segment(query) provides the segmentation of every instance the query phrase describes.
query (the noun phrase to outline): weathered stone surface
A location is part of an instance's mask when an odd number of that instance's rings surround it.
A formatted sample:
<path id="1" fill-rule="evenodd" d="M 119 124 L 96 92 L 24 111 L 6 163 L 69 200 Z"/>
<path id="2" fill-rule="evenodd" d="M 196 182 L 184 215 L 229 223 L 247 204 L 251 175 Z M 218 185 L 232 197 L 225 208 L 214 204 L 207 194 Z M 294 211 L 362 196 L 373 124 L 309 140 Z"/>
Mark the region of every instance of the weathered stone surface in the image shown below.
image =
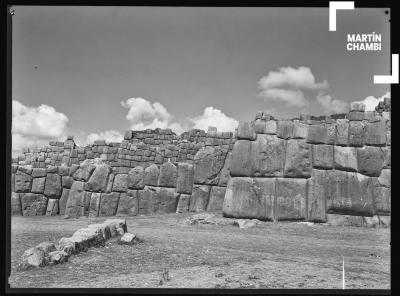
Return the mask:
<path id="1" fill-rule="evenodd" d="M 101 197 L 101 193 L 96 193 L 94 192 L 90 194 L 90 201 L 89 208 L 88 212 L 89 212 L 88 216 L 91 217 L 98 217 L 99 215 L 100 203 Z"/>
<path id="2" fill-rule="evenodd" d="M 268 120 L 270 121 L 266 121 L 265 130 L 265 134 L 267 134 L 276 135 L 277 131 L 277 124 L 275 120 Z"/>
<path id="3" fill-rule="evenodd" d="M 349 145 L 352 146 L 356 146 L 360 147 L 364 145 L 365 141 L 365 125 L 360 121 L 351 121 L 349 125 Z"/>
<path id="4" fill-rule="evenodd" d="M 358 166 L 357 163 L 357 152 L 356 148 L 350 147 L 345 147 L 335 146 L 334 149 L 334 168 L 339 170 L 352 171 L 357 171 Z"/>
<path id="5" fill-rule="evenodd" d="M 250 156 L 250 160 L 246 163 L 242 164 L 247 166 L 251 165 L 251 169 L 248 175 L 255 176 L 282 176 L 285 163 L 286 147 L 286 141 L 278 138 L 277 136 L 267 135 L 259 135 L 256 141 L 251 143 Z M 238 176 L 238 174 L 233 174 L 232 171 L 233 168 L 231 166 L 231 176 Z M 245 154 L 241 157 L 245 158 Z"/>
<path id="6" fill-rule="evenodd" d="M 22 193 L 20 194 L 23 216 L 38 216 L 45 215 L 47 207 L 47 199 L 44 195 L 40 194 L 26 193 Z"/>
<path id="7" fill-rule="evenodd" d="M 332 226 L 350 226 L 361 227 L 365 225 L 364 220 L 362 216 L 349 215 L 335 214 L 327 214 L 327 223 Z"/>
<path id="8" fill-rule="evenodd" d="M 43 193 L 44 191 L 46 178 L 44 177 L 40 177 L 42 178 L 34 178 L 32 182 L 32 186 L 31 191 L 33 193 Z"/>
<path id="9" fill-rule="evenodd" d="M 159 170 L 156 164 L 153 164 L 151 165 L 145 169 L 144 180 L 144 184 L 150 186 L 157 186 L 158 184 Z"/>
<path id="10" fill-rule="evenodd" d="M 383 164 L 383 168 L 390 168 L 391 166 L 391 147 L 381 147 L 382 151 L 384 160 Z"/>
<path id="11" fill-rule="evenodd" d="M 307 212 L 307 216 L 309 221 L 320 222 L 326 222 L 326 193 L 328 182 L 327 176 L 325 170 L 319 170 L 313 169 L 312 172 L 311 177 L 308 181 L 308 189 Z"/>
<path id="12" fill-rule="evenodd" d="M 210 186 L 206 185 L 195 185 L 194 184 L 192 193 L 189 204 L 189 211 L 194 212 L 205 211 L 208 203 L 210 190 Z"/>
<path id="13" fill-rule="evenodd" d="M 264 134 L 265 132 L 266 122 L 260 119 L 257 119 L 255 122 L 255 132 L 258 134 Z"/>
<path id="14" fill-rule="evenodd" d="M 20 193 L 26 193 L 31 191 L 31 189 L 32 177 L 28 174 L 21 172 L 23 171 L 18 170 L 15 175 L 15 192 Z"/>
<path id="15" fill-rule="evenodd" d="M 11 178 L 11 192 L 15 192 L 15 173 L 12 173 Z"/>
<path id="16" fill-rule="evenodd" d="M 61 215 L 65 215 L 65 212 L 66 206 L 69 196 L 70 189 L 68 189 L 64 188 L 62 192 L 61 198 L 59 200 L 59 214 Z"/>
<path id="17" fill-rule="evenodd" d="M 169 162 L 165 162 L 160 166 L 160 170 L 158 182 L 158 186 L 161 187 L 168 187 L 175 188 L 177 184 L 177 168 L 173 163 Z"/>
<path id="18" fill-rule="evenodd" d="M 381 120 L 377 122 L 369 123 L 366 125 L 365 134 L 365 144 L 368 145 L 372 145 L 381 146 L 386 144 L 387 133 L 386 126 L 386 120 L 381 119 L 383 120 Z"/>
<path id="19" fill-rule="evenodd" d="M 121 236 L 128 231 L 127 228 L 126 220 L 124 219 L 108 219 L 102 223 L 104 224 L 102 225 L 108 226 L 111 232 L 111 237 L 113 237 L 121 235 Z"/>
<path id="20" fill-rule="evenodd" d="M 194 167 L 193 165 L 188 163 L 180 162 L 179 164 L 178 162 L 177 175 L 177 184 L 176 189 L 178 193 L 191 194 L 194 180 Z"/>
<path id="21" fill-rule="evenodd" d="M 333 167 L 334 150 L 334 146 L 330 145 L 312 145 L 313 166 L 315 168 L 332 169 Z"/>
<path id="22" fill-rule="evenodd" d="M 277 122 L 277 136 L 280 138 L 284 139 L 288 139 L 293 137 L 293 132 L 294 126 L 292 121 L 286 120 L 281 120 Z"/>
<path id="23" fill-rule="evenodd" d="M 245 229 L 256 226 L 258 224 L 262 222 L 256 219 L 237 219 L 234 221 L 234 225 L 238 225 L 239 227 L 240 228 Z"/>
<path id="24" fill-rule="evenodd" d="M 19 193 L 12 192 L 11 195 L 11 215 L 22 215 L 22 209 L 20 197 Z"/>
<path id="25" fill-rule="evenodd" d="M 59 211 L 59 200 L 57 199 L 51 199 L 51 197 L 48 201 L 47 206 L 46 215 L 51 216 L 57 215 Z"/>
<path id="26" fill-rule="evenodd" d="M 272 220 L 274 216 L 275 178 L 258 178 L 236 177 L 230 179 L 227 187 L 223 205 L 223 214 L 225 217 L 244 218 L 254 218 L 262 220 Z"/>
<path id="27" fill-rule="evenodd" d="M 226 189 L 226 187 L 224 187 L 212 186 L 210 192 L 209 199 L 206 211 L 222 211 L 223 203 L 225 195 Z"/>
<path id="28" fill-rule="evenodd" d="M 109 176 L 108 182 L 106 188 L 106 193 L 111 193 L 112 191 L 113 184 L 115 176 L 115 174 L 111 173 Z"/>
<path id="29" fill-rule="evenodd" d="M 68 261 L 69 254 L 63 251 L 53 251 L 48 254 L 49 258 L 49 263 L 50 265 L 61 264 Z"/>
<path id="30" fill-rule="evenodd" d="M 312 165 L 312 152 L 309 144 L 308 144 L 302 140 L 288 140 L 286 148 L 286 155 L 284 171 L 284 176 L 287 177 L 305 178 L 310 177 L 311 173 Z"/>
<path id="31" fill-rule="evenodd" d="M 387 184 L 387 178 L 389 178 L 389 186 L 390 184 L 390 177 L 386 175 L 384 179 L 381 175 L 380 179 L 375 177 L 371 178 L 371 183 L 373 196 L 374 206 L 374 213 L 380 215 L 386 215 L 390 214 L 391 210 L 391 189 Z"/>
<path id="32" fill-rule="evenodd" d="M 349 121 L 346 119 L 338 119 L 336 122 L 336 139 L 335 144 L 341 146 L 348 146 L 349 142 Z"/>
<path id="33" fill-rule="evenodd" d="M 118 192 L 113 192 L 111 193 L 103 193 L 101 194 L 100 203 L 99 216 L 113 216 L 116 214 L 118 203 L 120 197 L 120 193 Z"/>
<path id="34" fill-rule="evenodd" d="M 364 112 L 356 111 L 352 111 L 348 113 L 348 117 L 347 117 L 349 121 L 362 121 L 364 118 Z"/>
<path id="35" fill-rule="evenodd" d="M 369 176 L 375 177 L 379 176 L 382 169 L 384 165 L 384 155 L 382 149 L 379 147 L 366 146 L 362 148 L 357 148 L 358 171 L 363 174 Z"/>
<path id="36" fill-rule="evenodd" d="M 189 211 L 189 204 L 191 196 L 192 195 L 186 194 L 180 194 L 179 201 L 178 201 L 176 213 L 184 213 Z"/>
<path id="37" fill-rule="evenodd" d="M 308 125 L 305 124 L 298 121 L 294 121 L 293 124 L 293 138 L 296 139 L 305 139 L 307 138 L 308 130 Z"/>
<path id="38" fill-rule="evenodd" d="M 245 140 L 239 140 L 235 142 L 233 147 L 231 160 L 230 165 L 230 172 L 231 176 L 252 176 L 252 167 L 251 156 L 252 142 Z M 262 141 L 263 137 L 259 137 L 259 141 Z"/>
<path id="39" fill-rule="evenodd" d="M 336 138 L 336 123 L 329 123 L 331 124 L 326 124 L 327 136 L 326 140 L 326 144 L 333 145 L 335 144 Z"/>
<path id="40" fill-rule="evenodd" d="M 34 178 L 42 177 L 46 177 L 47 172 L 45 168 L 33 168 L 31 176 Z"/>
<path id="41" fill-rule="evenodd" d="M 161 214 L 168 213 L 175 213 L 177 208 L 178 198 L 179 200 L 179 194 L 175 192 L 175 188 L 159 188 L 157 194 L 157 199 L 155 205 L 155 213 Z"/>
<path id="42" fill-rule="evenodd" d="M 307 219 L 307 179 L 277 178 L 276 181 L 276 194 L 275 217 L 276 220 L 302 220 Z"/>
<path id="43" fill-rule="evenodd" d="M 127 192 L 128 188 L 128 174 L 116 174 L 114 178 L 113 187 L 112 186 L 112 191 L 119 192 Z"/>
<path id="44" fill-rule="evenodd" d="M 109 165 L 105 164 L 101 164 L 95 167 L 95 169 L 90 177 L 89 181 L 85 184 L 85 190 L 93 192 L 105 192 L 108 180 L 108 177 L 111 172 L 111 169 Z"/>
<path id="45" fill-rule="evenodd" d="M 84 212 L 85 195 L 84 186 L 84 182 L 80 181 L 75 181 L 72 185 L 72 186 L 69 192 L 67 202 L 65 208 L 65 216 L 73 218 L 76 218 L 82 216 Z"/>
<path id="46" fill-rule="evenodd" d="M 48 167 L 47 168 L 47 173 L 58 174 L 58 166 L 50 166 Z"/>
<path id="47" fill-rule="evenodd" d="M 69 176 L 69 167 L 67 166 L 59 166 L 58 171 L 59 175 L 62 176 Z"/>
<path id="48" fill-rule="evenodd" d="M 120 216 L 135 216 L 137 215 L 139 211 L 139 207 L 138 192 L 137 190 L 128 190 L 127 193 L 121 193 L 120 198 L 118 204 L 117 215 Z"/>
<path id="49" fill-rule="evenodd" d="M 327 130 L 324 124 L 316 124 L 314 125 L 309 125 L 308 127 L 308 131 L 306 141 L 307 143 L 316 144 L 323 144 L 327 142 L 328 134 L 327 135 Z"/>
<path id="50" fill-rule="evenodd" d="M 126 233 L 121 237 L 120 242 L 120 243 L 125 244 L 133 244 L 135 242 L 136 236 L 135 234 L 130 233 Z"/>
<path id="51" fill-rule="evenodd" d="M 230 152 L 229 151 L 225 159 L 224 165 L 220 173 L 219 178 L 218 186 L 222 186 L 226 187 L 229 179 L 230 177 L 230 164 L 232 156 L 232 153 Z"/>
<path id="52" fill-rule="evenodd" d="M 48 173 L 46 179 L 45 184 L 44 195 L 50 198 L 60 198 L 62 190 L 61 181 L 61 176 L 57 174 Z"/>
<path id="53" fill-rule="evenodd" d="M 144 168 L 140 166 L 136 166 L 136 167 L 131 169 L 128 174 L 128 189 L 143 189 L 144 187 Z"/>
<path id="54" fill-rule="evenodd" d="M 373 204 L 372 189 L 370 185 L 370 178 L 359 173 L 347 172 L 334 170 L 326 172 L 329 186 L 327 186 L 326 198 L 327 200 L 327 213 L 357 215 L 372 216 L 373 212 Z"/>
<path id="55" fill-rule="evenodd" d="M 25 166 L 20 166 L 18 167 L 18 171 L 19 171 L 26 174 L 31 175 L 33 170 L 32 165 L 23 165 Z"/>
<path id="56" fill-rule="evenodd" d="M 78 181 L 82 181 L 87 182 L 92 174 L 96 167 L 96 165 L 88 159 L 81 163 L 79 167 L 72 175 L 74 179 Z"/>
<path id="57" fill-rule="evenodd" d="M 155 212 L 155 205 L 157 201 L 157 189 L 153 187 L 147 186 L 142 190 L 138 190 L 139 206 L 138 214 L 141 215 L 145 215 L 154 214 Z"/>
<path id="58" fill-rule="evenodd" d="M 227 151 L 217 147 L 206 146 L 202 148 L 198 151 L 194 157 L 194 184 L 205 184 L 214 185 L 218 184 L 219 178 L 220 173 L 224 165 L 225 159 L 227 155 Z"/>
<path id="59" fill-rule="evenodd" d="M 62 187 L 70 189 L 74 180 L 71 176 L 62 176 Z"/>
<path id="60" fill-rule="evenodd" d="M 238 139 L 247 140 L 255 140 L 256 138 L 255 125 L 253 121 L 249 122 L 241 122 L 243 121 L 239 122 L 237 133 L 237 137 Z"/>
<path id="61" fill-rule="evenodd" d="M 42 249 L 35 247 L 34 247 L 25 251 L 21 258 L 21 262 L 19 263 L 19 267 L 25 269 L 31 267 L 40 267 L 48 265 L 49 260 L 45 253 Z"/>
<path id="62" fill-rule="evenodd" d="M 364 112 L 364 120 L 365 120 L 369 122 L 375 122 L 380 121 L 380 118 L 377 112 L 375 111 L 368 111 Z"/>
<path id="63" fill-rule="evenodd" d="M 79 229 L 75 232 L 74 233 L 70 239 L 70 240 L 74 242 L 77 250 L 80 251 L 87 251 L 88 248 L 95 246 L 103 246 L 105 241 L 102 232 L 99 228 L 91 227 L 86 227 L 88 228 L 83 228 Z"/>

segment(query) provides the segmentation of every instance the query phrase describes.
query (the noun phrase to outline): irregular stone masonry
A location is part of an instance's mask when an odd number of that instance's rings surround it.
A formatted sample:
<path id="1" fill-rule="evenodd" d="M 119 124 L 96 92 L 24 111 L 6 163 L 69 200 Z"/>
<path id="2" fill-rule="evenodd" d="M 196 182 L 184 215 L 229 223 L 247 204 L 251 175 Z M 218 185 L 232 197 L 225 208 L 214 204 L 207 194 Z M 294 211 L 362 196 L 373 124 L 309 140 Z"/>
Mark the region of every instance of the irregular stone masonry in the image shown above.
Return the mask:
<path id="1" fill-rule="evenodd" d="M 69 216 L 84 216 L 134 215 L 169 212 L 202 211 L 222 211 L 226 216 L 272 220 L 299 220 L 326 221 L 327 215 L 390 216 L 390 177 L 391 133 L 390 108 L 386 107 L 384 112 L 366 111 L 362 104 L 352 104 L 349 114 L 315 117 L 304 115 L 292 120 L 279 120 L 259 110 L 254 121 L 240 123 L 235 133 L 221 133 L 210 127 L 208 131 L 192 130 L 178 136 L 168 129 L 163 130 L 127 131 L 122 142 L 106 144 L 103 140 L 84 147 L 77 147 L 70 136 L 65 142 L 50 142 L 50 146 L 41 149 L 25 150 L 24 154 L 13 160 L 12 173 L 12 214 L 35 215 L 53 215 L 58 213 Z"/>

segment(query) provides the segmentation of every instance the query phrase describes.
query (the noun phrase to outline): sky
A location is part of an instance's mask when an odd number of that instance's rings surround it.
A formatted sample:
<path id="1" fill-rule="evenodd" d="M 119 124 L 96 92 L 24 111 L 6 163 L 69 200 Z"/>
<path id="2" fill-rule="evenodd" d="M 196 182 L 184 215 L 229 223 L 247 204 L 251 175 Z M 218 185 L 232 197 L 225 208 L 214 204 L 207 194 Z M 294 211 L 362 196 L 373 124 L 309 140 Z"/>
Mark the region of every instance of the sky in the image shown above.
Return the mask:
<path id="1" fill-rule="evenodd" d="M 78 145 L 83 145 L 98 139 L 120 141 L 128 129 L 169 128 L 178 133 L 193 128 L 205 129 L 209 126 L 216 126 L 219 131 L 233 131 L 239 121 L 253 120 L 257 110 L 267 110 L 279 118 L 290 118 L 302 113 L 319 115 L 347 112 L 350 101 L 365 101 L 371 109 L 384 96 L 390 96 L 390 85 L 373 84 L 373 75 L 390 75 L 390 17 L 383 8 L 361 8 L 337 12 L 337 32 L 328 31 L 329 17 L 328 8 L 296 8 L 162 7 L 88 7 L 14 6 L 13 26 L 12 88 L 13 110 L 12 129 L 13 155 L 24 146 L 41 146 L 55 139 L 61 139 L 73 134 Z M 382 35 L 382 52 L 351 52 L 346 50 L 347 34 L 368 34 L 374 32 Z"/>

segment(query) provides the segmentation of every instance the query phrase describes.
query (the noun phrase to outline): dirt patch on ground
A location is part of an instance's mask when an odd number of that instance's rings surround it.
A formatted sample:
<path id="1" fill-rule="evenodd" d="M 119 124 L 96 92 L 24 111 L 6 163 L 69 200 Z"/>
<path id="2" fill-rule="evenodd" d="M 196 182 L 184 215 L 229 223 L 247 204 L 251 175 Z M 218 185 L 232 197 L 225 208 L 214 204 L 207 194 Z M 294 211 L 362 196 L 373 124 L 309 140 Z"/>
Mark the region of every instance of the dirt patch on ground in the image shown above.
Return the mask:
<path id="1" fill-rule="evenodd" d="M 69 236 L 79 228 L 106 220 L 106 218 L 85 218 L 65 220 L 61 217 L 12 217 L 11 249 L 11 263 L 12 269 L 9 281 L 11 287 L 89 287 L 93 288 L 112 287 L 208 288 L 342 288 L 342 256 L 345 256 L 346 288 L 371 288 L 390 289 L 390 230 L 381 228 L 337 227 L 315 224 L 311 225 L 296 223 L 277 223 L 267 222 L 248 229 L 241 229 L 237 226 L 204 224 L 187 225 L 183 222 L 192 214 L 169 214 L 166 215 L 127 217 L 128 231 L 136 234 L 143 241 L 134 245 L 120 245 L 113 241 L 108 242 L 105 247 L 89 249 L 87 253 L 81 253 L 70 257 L 69 262 L 59 265 L 19 272 L 15 268 L 19 258 L 25 250 L 44 241 L 55 241 L 64 236 Z"/>

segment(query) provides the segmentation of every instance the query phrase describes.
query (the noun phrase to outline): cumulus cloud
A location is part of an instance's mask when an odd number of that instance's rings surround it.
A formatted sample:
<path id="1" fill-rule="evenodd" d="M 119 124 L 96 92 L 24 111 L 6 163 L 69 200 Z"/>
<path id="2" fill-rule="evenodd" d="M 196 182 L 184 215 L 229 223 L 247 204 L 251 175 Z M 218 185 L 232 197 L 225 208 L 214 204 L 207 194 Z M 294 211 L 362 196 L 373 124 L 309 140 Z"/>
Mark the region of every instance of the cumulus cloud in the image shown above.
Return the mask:
<path id="1" fill-rule="evenodd" d="M 320 93 L 319 93 L 316 98 L 317 100 L 320 104 L 325 114 L 338 113 L 343 113 L 348 112 L 349 105 L 347 102 L 340 100 L 332 98 L 332 96 L 326 94 Z"/>
<path id="2" fill-rule="evenodd" d="M 86 143 L 92 143 L 97 140 L 104 140 L 108 143 L 113 142 L 120 142 L 123 140 L 123 136 L 120 132 L 113 130 L 108 130 L 103 132 L 97 133 L 91 133 L 87 136 L 86 141 Z"/>
<path id="3" fill-rule="evenodd" d="M 23 147 L 39 147 L 45 145 L 51 139 L 55 139 L 65 136 L 66 125 L 69 120 L 66 115 L 55 110 L 53 107 L 43 104 L 37 107 L 26 106 L 17 100 L 13 100 L 12 105 L 12 151 L 13 155 L 20 153 Z"/>
<path id="4" fill-rule="evenodd" d="M 365 104 L 365 111 L 374 111 L 379 102 L 384 100 L 385 97 L 391 98 L 391 94 L 388 90 L 383 96 L 377 98 L 373 96 L 369 96 L 365 98 L 365 99 L 361 101 L 357 101 L 357 102 L 361 102 Z"/>
<path id="5" fill-rule="evenodd" d="M 139 130 L 161 128 L 171 128 L 174 132 L 178 133 L 182 131 L 183 129 L 180 124 L 176 122 L 172 122 L 172 117 L 165 107 L 161 104 L 157 102 L 153 103 L 143 98 L 137 97 L 139 98 L 130 98 L 125 101 L 120 102 L 122 106 L 129 109 L 126 119 L 131 123 L 131 130 Z"/>
<path id="6" fill-rule="evenodd" d="M 303 92 L 305 90 L 311 91 L 327 89 L 329 86 L 327 81 L 317 82 L 310 68 L 302 66 L 297 68 L 287 67 L 283 67 L 279 68 L 279 71 L 272 71 L 270 72 L 259 80 L 258 85 L 260 92 L 260 96 L 266 99 L 270 99 L 284 102 L 288 106 L 299 107 L 303 107 L 308 104 Z"/>
<path id="7" fill-rule="evenodd" d="M 238 124 L 238 121 L 233 118 L 226 115 L 220 110 L 211 106 L 205 108 L 202 114 L 196 117 L 190 119 L 194 124 L 193 128 L 207 130 L 209 126 L 217 127 L 217 131 L 234 131 Z"/>

